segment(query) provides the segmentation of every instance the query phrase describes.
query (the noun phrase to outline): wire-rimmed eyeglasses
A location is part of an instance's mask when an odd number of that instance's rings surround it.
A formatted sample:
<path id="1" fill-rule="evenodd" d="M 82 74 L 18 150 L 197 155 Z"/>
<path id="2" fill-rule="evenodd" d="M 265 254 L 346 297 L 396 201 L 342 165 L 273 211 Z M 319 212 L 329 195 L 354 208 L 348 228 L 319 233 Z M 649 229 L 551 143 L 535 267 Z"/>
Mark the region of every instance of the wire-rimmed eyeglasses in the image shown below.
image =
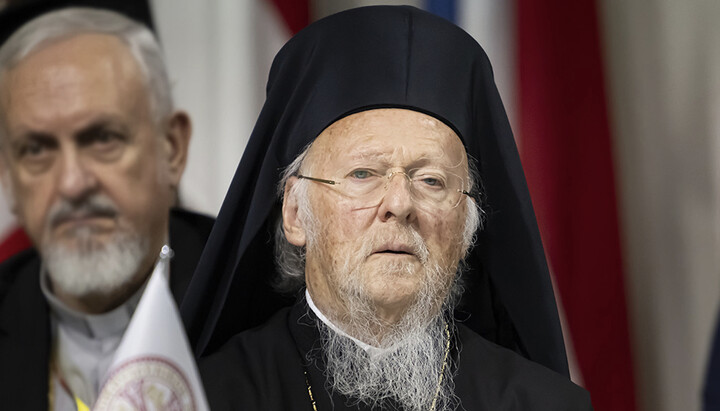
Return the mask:
<path id="1" fill-rule="evenodd" d="M 298 178 L 334 186 L 342 194 L 357 201 L 360 208 L 377 206 L 381 202 L 394 176 L 403 175 L 409 184 L 411 197 L 419 207 L 431 210 L 447 210 L 457 207 L 463 195 L 471 196 L 464 186 L 463 179 L 457 175 L 442 169 L 434 169 L 418 168 L 407 171 L 393 171 L 381 172 L 371 168 L 360 168 L 352 171 L 345 177 L 332 180 L 301 175 L 297 175 Z"/>

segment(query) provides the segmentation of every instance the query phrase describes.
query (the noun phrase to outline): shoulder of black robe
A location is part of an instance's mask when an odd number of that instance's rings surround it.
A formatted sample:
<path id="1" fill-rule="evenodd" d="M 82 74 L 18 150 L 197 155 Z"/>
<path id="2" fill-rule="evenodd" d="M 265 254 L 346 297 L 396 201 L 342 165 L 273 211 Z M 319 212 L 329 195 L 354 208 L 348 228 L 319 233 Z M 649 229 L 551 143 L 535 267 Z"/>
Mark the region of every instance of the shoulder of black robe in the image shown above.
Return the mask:
<path id="1" fill-rule="evenodd" d="M 368 406 L 356 405 L 338 393 L 330 393 L 325 387 L 325 377 L 322 361 L 311 360 L 320 347 L 320 335 L 316 326 L 317 319 L 303 300 L 291 308 L 282 309 L 263 325 L 238 334 L 213 354 L 200 360 L 199 366 L 208 399 L 213 410 L 229 410 L 304 411 L 312 409 L 307 386 L 309 382 L 318 410 L 370 410 Z M 589 394 L 563 376 L 504 348 L 491 343 L 463 325 L 458 325 L 459 344 L 454 344 L 453 355 L 455 359 L 454 391 L 462 403 L 460 409 L 479 411 L 513 410 L 522 411 L 573 411 L 592 410 Z"/>
<path id="2" fill-rule="evenodd" d="M 720 410 L 720 314 L 716 319 L 715 332 L 711 344 L 709 362 L 706 370 L 705 383 L 703 389 L 703 411 L 707 411 Z"/>
<path id="3" fill-rule="evenodd" d="M 592 410 L 589 392 L 569 381 L 566 377 L 536 363 L 528 360 L 514 352 L 490 342 L 461 324 L 458 327 L 461 346 L 458 371 L 455 377 L 455 394 L 461 399 L 466 409 L 509 410 L 585 411 Z"/>
<path id="4" fill-rule="evenodd" d="M 272 257 L 274 224 L 280 204 L 275 193 L 281 170 L 289 165 L 329 124 L 352 113 L 375 108 L 406 108 L 435 116 L 458 133 L 481 176 L 486 220 L 468 260 L 470 268 L 465 274 L 466 292 L 458 314 L 468 326 L 482 335 L 562 374 L 569 374 L 554 297 L 534 213 L 513 136 L 493 78 L 492 68 L 484 51 L 471 36 L 445 20 L 411 7 L 374 6 L 348 10 L 318 21 L 297 34 L 280 51 L 273 62 L 267 87 L 267 98 L 234 177 L 181 310 L 197 355 L 213 351 L 234 334 L 262 323 L 280 307 L 293 302 L 276 294 L 269 285 L 275 271 Z"/>
<path id="5" fill-rule="evenodd" d="M 170 246 L 174 253 L 170 263 L 170 286 L 172 294 L 178 303 L 182 301 L 199 260 L 214 223 L 214 219 L 205 215 L 178 208 L 174 208 L 170 210 L 169 231 Z"/>
<path id="6" fill-rule="evenodd" d="M 27 249 L 17 254 L 0 264 L 0 365 L 0 400 L 5 409 L 48 409 L 47 394 L 49 377 L 48 368 L 49 361 L 50 319 L 47 303 L 40 289 L 39 274 L 41 265 L 39 256 L 34 249 Z"/>

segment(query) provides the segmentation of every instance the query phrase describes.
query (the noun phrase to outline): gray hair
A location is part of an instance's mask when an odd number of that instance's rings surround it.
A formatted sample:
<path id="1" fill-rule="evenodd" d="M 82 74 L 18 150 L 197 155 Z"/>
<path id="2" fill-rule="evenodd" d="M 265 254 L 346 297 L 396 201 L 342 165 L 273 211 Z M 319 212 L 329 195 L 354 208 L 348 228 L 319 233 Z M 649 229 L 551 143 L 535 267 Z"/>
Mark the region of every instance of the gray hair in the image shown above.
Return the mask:
<path id="1" fill-rule="evenodd" d="M 305 247 L 296 246 L 288 242 L 284 232 L 282 213 L 276 221 L 274 240 L 275 261 L 280 275 L 274 282 L 274 287 L 279 291 L 285 293 L 293 293 L 299 291 L 305 284 Z M 460 271 L 464 266 L 464 260 L 475 242 L 478 230 L 482 228 L 485 216 L 482 201 L 483 196 L 482 183 L 473 158 L 468 154 L 469 178 L 469 192 L 473 194 L 465 199 L 468 211 L 462 235 L 462 243 L 464 247 L 463 258 L 459 267 Z M 301 178 L 292 188 L 291 194 L 297 198 L 300 218 L 310 219 L 314 217 L 311 212 L 307 192 L 309 181 Z M 289 178 L 298 175 L 309 150 L 311 143 L 297 156 L 293 162 L 284 169 L 278 187 L 277 195 L 282 203 L 285 187 Z"/>
<path id="2" fill-rule="evenodd" d="M 280 276 L 275 280 L 274 285 L 277 290 L 284 293 L 292 293 L 301 289 L 305 281 L 305 247 L 296 246 L 288 242 L 284 232 L 282 214 L 280 214 L 276 222 L 274 244 L 275 260 Z M 310 146 L 309 144 L 283 172 L 279 183 L 277 195 L 281 202 L 284 200 L 284 192 L 286 184 L 289 178 L 298 174 L 303 162 L 307 156 Z M 309 201 L 307 196 L 308 180 L 300 179 L 292 188 L 290 194 L 295 195 L 298 201 L 306 204 L 299 204 L 299 208 L 306 206 Z"/>
<path id="3" fill-rule="evenodd" d="M 50 12 L 32 20 L 21 27 L 0 48 L 0 88 L 2 84 L 2 77 L 33 51 L 51 42 L 87 33 L 107 34 L 116 37 L 126 45 L 136 60 L 144 76 L 155 123 L 159 125 L 174 111 L 169 80 L 160 45 L 152 32 L 143 25 L 115 12 L 97 9 L 76 7 Z"/>

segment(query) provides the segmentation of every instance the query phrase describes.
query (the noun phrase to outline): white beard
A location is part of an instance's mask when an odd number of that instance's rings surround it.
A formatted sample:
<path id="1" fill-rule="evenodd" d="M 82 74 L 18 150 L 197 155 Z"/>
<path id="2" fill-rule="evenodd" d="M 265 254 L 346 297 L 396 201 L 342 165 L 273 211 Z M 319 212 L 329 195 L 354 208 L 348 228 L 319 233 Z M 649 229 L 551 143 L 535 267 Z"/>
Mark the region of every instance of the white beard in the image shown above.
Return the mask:
<path id="1" fill-rule="evenodd" d="M 127 228 L 118 228 L 104 244 L 93 239 L 93 229 L 89 227 L 81 227 L 64 234 L 65 240 L 47 240 L 41 247 L 42 258 L 54 288 L 74 297 L 81 297 L 91 294 L 112 294 L 132 281 L 149 250 L 149 239 L 138 233 Z M 108 196 L 98 193 L 76 204 L 62 200 L 55 204 L 49 212 L 45 229 L 47 238 L 51 238 L 52 227 L 64 218 L 75 215 L 101 215 L 114 217 L 118 216 L 118 208 Z"/>
<path id="2" fill-rule="evenodd" d="M 459 287 L 454 287 L 458 263 L 452 264 L 431 255 L 421 235 L 411 227 L 398 225 L 392 229 L 370 234 L 357 250 L 332 257 L 333 252 L 322 236 L 310 237 L 308 248 L 313 248 L 321 260 L 333 262 L 330 275 L 342 298 L 343 312 L 332 312 L 326 313 L 333 323 L 337 324 L 343 331 L 362 341 L 381 347 L 388 347 L 405 338 L 412 329 L 422 329 L 432 322 L 442 310 L 444 304 L 453 304 Z M 422 265 L 419 271 L 416 265 L 408 261 L 387 263 L 372 274 L 377 279 L 388 279 L 387 287 L 393 287 L 393 278 L 404 277 L 418 277 L 419 287 L 407 309 L 396 323 L 389 323 L 380 318 L 370 292 L 368 291 L 366 267 L 363 262 L 377 245 L 387 243 L 391 238 L 409 246 Z"/>
<path id="3" fill-rule="evenodd" d="M 381 349 L 369 356 L 356 342 L 336 332 L 319 320 L 323 352 L 326 358 L 326 373 L 328 389 L 343 394 L 353 401 L 382 408 L 388 400 L 397 402 L 406 410 L 428 410 L 436 399 L 436 410 L 451 410 L 457 408 L 459 401 L 454 394 L 451 359 L 446 357 L 447 330 L 453 330 L 451 315 L 443 315 L 452 311 L 463 289 L 456 277 L 457 266 L 432 258 L 420 235 L 410 227 L 399 227 L 394 232 L 407 244 L 411 246 L 422 263 L 422 285 L 411 304 L 396 323 L 390 324 L 380 320 L 362 280 L 360 261 L 369 253 L 373 246 L 384 241 L 383 235 L 371 236 L 357 252 L 339 258 L 336 274 L 347 314 L 331 316 L 333 322 L 349 335 L 364 342 L 375 341 Z M 416 275 L 417 268 L 411 264 L 398 263 L 385 265 L 381 277 Z M 442 384 L 438 387 L 441 371 L 443 375 Z M 379 337 L 373 330 L 383 330 Z"/>
<path id="4" fill-rule="evenodd" d="M 326 239 L 329 227 L 323 227 L 313 214 L 308 202 L 301 197 L 299 212 L 307 235 L 307 249 L 317 253 L 319 259 L 332 262 L 332 274 L 343 301 L 345 313 L 325 313 L 331 321 L 349 335 L 363 342 L 374 341 L 381 349 L 378 354 L 369 355 L 353 340 L 336 332 L 318 319 L 318 325 L 322 338 L 322 352 L 325 356 L 327 390 L 341 393 L 355 403 L 362 403 L 372 407 L 387 408 L 387 401 L 394 401 L 405 410 L 429 410 L 435 400 L 435 410 L 455 410 L 461 403 L 454 393 L 453 368 L 450 354 L 446 359 L 447 329 L 453 334 L 452 312 L 462 290 L 458 274 L 459 260 L 467 251 L 479 222 L 477 209 L 469 213 L 458 256 L 449 256 L 445 259 L 431 255 L 421 235 L 411 227 L 402 225 L 371 233 L 356 250 L 341 256 L 334 254 Z M 383 273 L 376 272 L 378 278 L 420 275 L 422 284 L 413 301 L 396 323 L 389 324 L 378 317 L 377 310 L 364 282 L 362 262 L 371 254 L 373 247 L 385 243 L 392 238 L 409 246 L 422 265 L 421 273 L 412 263 L 393 263 L 382 267 Z M 439 387 L 441 372 L 443 377 Z"/>
<path id="5" fill-rule="evenodd" d="M 323 352 L 326 359 L 327 390 L 338 392 L 348 397 L 352 403 L 361 403 L 384 410 L 389 407 L 389 401 L 394 401 L 405 410 L 429 410 L 435 400 L 436 410 L 452 410 L 457 408 L 459 401 L 455 395 L 450 354 L 446 357 L 448 338 L 446 334 L 445 321 L 440 314 L 428 327 L 410 330 L 405 337 L 390 347 L 368 355 L 365 350 L 352 340 L 336 332 L 320 321 L 317 322 L 321 332 Z M 441 372 L 443 376 L 442 382 L 439 386 Z"/>
<path id="6" fill-rule="evenodd" d="M 147 240 L 139 236 L 126 233 L 116 233 L 108 243 L 103 245 L 95 245 L 89 249 L 65 247 L 61 244 L 51 244 L 45 247 L 43 253 L 43 260 L 54 288 L 76 297 L 80 297 L 92 294 L 110 294 L 120 289 L 130 283 L 137 272 L 147 252 L 149 245 Z M 78 230 L 76 234 L 79 242 L 88 242 L 92 241 L 89 230 Z"/>

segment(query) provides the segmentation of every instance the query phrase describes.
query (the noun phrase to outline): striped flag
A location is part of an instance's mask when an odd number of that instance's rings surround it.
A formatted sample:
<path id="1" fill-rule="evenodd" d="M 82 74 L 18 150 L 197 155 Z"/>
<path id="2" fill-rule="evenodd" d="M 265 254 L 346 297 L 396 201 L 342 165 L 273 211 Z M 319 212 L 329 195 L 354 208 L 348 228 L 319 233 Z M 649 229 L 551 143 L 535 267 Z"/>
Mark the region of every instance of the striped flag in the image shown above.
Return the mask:
<path id="1" fill-rule="evenodd" d="M 596 410 L 630 411 L 635 409 L 634 376 L 629 334 L 612 146 L 596 5 L 593 1 L 539 3 L 527 0 L 518 0 L 516 6 L 518 120 L 522 159 L 550 268 L 553 275 L 566 320 L 565 336 L 572 344 L 582 384 L 590 391 Z"/>

